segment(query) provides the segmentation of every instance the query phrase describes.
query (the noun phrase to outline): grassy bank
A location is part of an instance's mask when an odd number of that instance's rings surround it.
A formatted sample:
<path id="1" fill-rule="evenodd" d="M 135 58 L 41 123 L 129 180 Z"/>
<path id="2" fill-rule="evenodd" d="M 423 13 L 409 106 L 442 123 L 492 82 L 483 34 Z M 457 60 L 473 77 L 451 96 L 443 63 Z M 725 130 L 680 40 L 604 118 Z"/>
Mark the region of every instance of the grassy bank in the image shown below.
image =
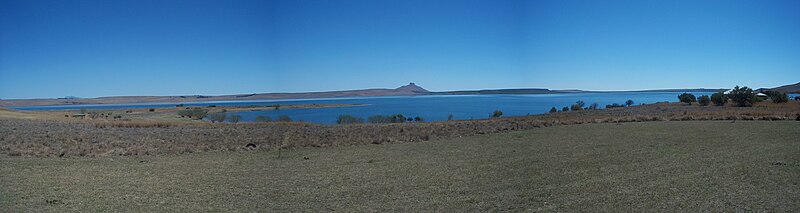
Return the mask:
<path id="1" fill-rule="evenodd" d="M 184 155 L 132 156 L 77 158 L 0 157 L 0 206 L 16 211 L 58 211 L 67 210 L 90 211 L 300 211 L 304 210 L 393 211 L 445 210 L 450 211 L 612 211 L 759 211 L 788 212 L 800 210 L 800 133 L 800 121 L 686 121 L 678 122 L 605 123 L 563 126 L 415 143 L 305 148 L 277 151 L 198 153 Z"/>

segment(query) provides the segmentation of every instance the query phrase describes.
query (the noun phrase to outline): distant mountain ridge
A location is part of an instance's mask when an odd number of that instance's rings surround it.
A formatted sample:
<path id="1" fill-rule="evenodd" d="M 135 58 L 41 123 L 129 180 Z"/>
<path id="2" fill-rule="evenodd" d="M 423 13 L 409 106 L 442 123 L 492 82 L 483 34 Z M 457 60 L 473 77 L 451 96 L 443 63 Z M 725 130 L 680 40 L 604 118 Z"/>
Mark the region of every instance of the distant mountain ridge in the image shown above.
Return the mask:
<path id="1" fill-rule="evenodd" d="M 212 96 L 198 95 L 172 96 L 124 96 L 89 98 L 78 98 L 72 97 L 68 98 L 34 99 L 0 100 L 0 106 L 6 107 L 23 106 L 73 105 L 98 104 L 123 104 L 146 103 L 187 103 L 196 102 L 219 101 L 260 100 L 285 99 L 328 98 L 345 97 L 395 96 L 445 95 L 469 95 L 492 94 L 547 94 L 570 93 L 600 93 L 623 92 L 714 92 L 723 90 L 725 89 L 670 89 L 654 90 L 632 91 L 595 91 L 573 90 L 554 90 L 539 88 L 497 89 L 448 91 L 440 92 L 432 92 L 414 83 L 410 83 L 394 89 L 383 89 L 385 88 L 336 91 L 314 92 L 286 93 L 256 93 Z"/>

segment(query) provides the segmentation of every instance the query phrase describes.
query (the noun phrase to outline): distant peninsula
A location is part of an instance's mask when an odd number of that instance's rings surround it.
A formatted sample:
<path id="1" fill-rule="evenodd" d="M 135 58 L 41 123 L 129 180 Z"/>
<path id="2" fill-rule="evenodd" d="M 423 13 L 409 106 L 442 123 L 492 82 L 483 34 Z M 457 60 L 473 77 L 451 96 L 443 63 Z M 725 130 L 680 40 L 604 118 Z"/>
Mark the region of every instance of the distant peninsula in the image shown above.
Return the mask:
<path id="1" fill-rule="evenodd" d="M 174 96 L 124 96 L 89 98 L 79 98 L 70 96 L 64 98 L 42 99 L 20 99 L 0 100 L 0 107 L 31 106 L 68 105 L 107 104 L 157 103 L 183 103 L 217 101 L 258 100 L 285 99 L 326 98 L 349 97 L 405 96 L 440 95 L 470 95 L 493 94 L 551 94 L 574 93 L 598 93 L 621 92 L 713 92 L 722 91 L 726 89 L 669 89 L 653 90 L 631 91 L 595 91 L 573 90 L 554 90 L 539 88 L 501 89 L 473 90 L 467 90 L 432 92 L 413 83 L 393 89 L 384 89 L 386 88 L 336 91 L 316 92 L 284 93 L 261 93 L 226 95 L 212 96 L 196 95 Z M 796 90 L 800 83 L 793 85 L 789 85 L 781 87 L 776 87 L 782 90 Z"/>

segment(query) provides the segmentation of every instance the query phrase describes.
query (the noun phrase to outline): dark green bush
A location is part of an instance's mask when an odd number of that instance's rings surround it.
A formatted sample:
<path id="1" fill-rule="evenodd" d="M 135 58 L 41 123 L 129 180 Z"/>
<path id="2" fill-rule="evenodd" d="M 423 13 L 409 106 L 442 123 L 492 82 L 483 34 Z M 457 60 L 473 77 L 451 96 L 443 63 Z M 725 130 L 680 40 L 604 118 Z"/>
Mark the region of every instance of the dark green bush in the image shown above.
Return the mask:
<path id="1" fill-rule="evenodd" d="M 692 94 L 688 93 L 684 93 L 678 96 L 680 102 L 682 102 L 687 103 L 691 105 L 692 102 L 696 102 L 696 97 Z"/>
<path id="2" fill-rule="evenodd" d="M 494 118 L 501 117 L 503 114 L 503 112 L 499 110 L 495 110 L 492 115 L 492 117 L 496 117 Z"/>
<path id="3" fill-rule="evenodd" d="M 626 106 L 632 106 L 634 103 L 634 101 L 632 100 L 627 100 L 625 103 Z"/>
<path id="4" fill-rule="evenodd" d="M 725 105 L 726 102 L 727 104 L 728 97 L 722 92 L 718 92 L 713 94 L 712 94 L 710 98 L 712 103 L 717 106 L 721 106 Z"/>
<path id="5" fill-rule="evenodd" d="M 549 111 L 549 113 L 554 113 L 558 111 L 555 107 L 552 107 Z"/>
<path id="6" fill-rule="evenodd" d="M 707 95 L 703 95 L 699 97 L 698 102 L 701 106 L 705 106 L 709 105 L 710 101 L 710 97 Z"/>
<path id="7" fill-rule="evenodd" d="M 787 94 L 785 93 L 778 93 L 780 94 L 775 94 L 770 98 L 772 99 L 774 103 L 784 103 L 788 102 L 789 98 Z"/>
<path id="8" fill-rule="evenodd" d="M 585 105 L 585 102 L 581 101 L 576 101 L 576 103 L 572 105 L 570 109 L 573 111 L 575 111 L 582 110 Z"/>
<path id="9" fill-rule="evenodd" d="M 564 112 L 570 111 L 570 108 L 568 107 L 563 107 L 561 111 Z"/>
<path id="10" fill-rule="evenodd" d="M 759 98 L 755 96 L 757 95 L 753 92 L 753 90 L 747 87 L 742 87 L 736 86 L 731 92 L 728 96 L 737 106 L 742 107 L 748 107 L 752 106 L 754 102 L 757 102 Z"/>

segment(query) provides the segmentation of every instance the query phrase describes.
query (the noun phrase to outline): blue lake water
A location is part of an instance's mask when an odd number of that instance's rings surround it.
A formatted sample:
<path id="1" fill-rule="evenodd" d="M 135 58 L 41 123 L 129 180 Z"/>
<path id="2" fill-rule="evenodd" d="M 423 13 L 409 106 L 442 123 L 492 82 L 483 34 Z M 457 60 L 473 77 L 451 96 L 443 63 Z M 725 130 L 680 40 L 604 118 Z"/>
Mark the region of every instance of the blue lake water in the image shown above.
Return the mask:
<path id="1" fill-rule="evenodd" d="M 279 104 L 283 105 L 300 104 L 365 104 L 364 106 L 290 109 L 236 112 L 227 113 L 241 115 L 243 121 L 254 121 L 258 115 L 268 116 L 274 119 L 283 115 L 289 116 L 292 120 L 326 124 L 334 124 L 339 115 L 346 114 L 364 118 L 375 115 L 384 115 L 401 114 L 407 117 L 422 117 L 426 121 L 437 121 L 446 120 L 451 113 L 456 120 L 489 118 L 494 110 L 502 110 L 505 116 L 515 116 L 547 113 L 553 106 L 560 110 L 564 106 L 569 106 L 579 100 L 584 101 L 587 107 L 593 103 L 598 103 L 601 108 L 608 104 L 617 103 L 622 104 L 627 100 L 633 100 L 636 105 L 667 101 L 672 102 L 678 101 L 679 92 L 617 92 L 613 93 L 577 93 L 555 94 L 503 95 L 464 95 L 418 96 L 368 97 L 280 100 L 246 101 L 226 101 L 183 103 L 186 107 L 215 105 L 220 106 L 263 106 Z M 85 105 L 13 107 L 14 109 L 31 110 L 100 109 L 174 107 L 177 103 L 149 103 L 145 104 Z M 709 95 L 712 93 L 695 92 L 694 96 Z"/>

